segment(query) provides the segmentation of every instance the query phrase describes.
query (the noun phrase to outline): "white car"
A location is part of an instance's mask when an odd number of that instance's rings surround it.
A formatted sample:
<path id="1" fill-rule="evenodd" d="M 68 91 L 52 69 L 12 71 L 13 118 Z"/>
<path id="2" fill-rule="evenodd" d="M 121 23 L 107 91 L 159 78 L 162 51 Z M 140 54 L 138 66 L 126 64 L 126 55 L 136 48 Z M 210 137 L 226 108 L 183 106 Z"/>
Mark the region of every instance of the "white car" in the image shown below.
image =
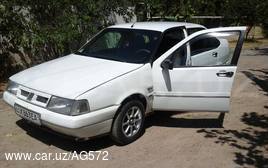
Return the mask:
<path id="1" fill-rule="evenodd" d="M 75 53 L 29 68 L 10 77 L 9 85 L 3 95 L 4 100 L 10 105 L 14 107 L 17 114 L 28 121 L 40 126 L 77 138 L 86 138 L 106 134 L 110 134 L 113 139 L 120 144 L 127 144 L 137 139 L 144 130 L 144 121 L 147 114 L 155 110 L 178 111 L 204 111 L 227 112 L 229 108 L 229 101 L 236 68 L 242 45 L 246 27 L 233 27 L 208 29 L 198 24 L 174 22 L 139 22 L 112 26 L 103 30 L 94 37 Z"/>

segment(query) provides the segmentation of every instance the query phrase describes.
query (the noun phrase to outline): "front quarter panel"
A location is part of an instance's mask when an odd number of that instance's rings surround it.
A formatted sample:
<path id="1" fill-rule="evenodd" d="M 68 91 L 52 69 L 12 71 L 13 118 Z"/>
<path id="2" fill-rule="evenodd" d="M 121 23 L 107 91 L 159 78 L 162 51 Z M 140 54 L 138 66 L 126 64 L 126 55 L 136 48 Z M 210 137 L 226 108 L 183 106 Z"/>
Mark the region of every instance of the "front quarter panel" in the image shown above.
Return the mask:
<path id="1" fill-rule="evenodd" d="M 136 94 L 142 94 L 147 100 L 147 105 L 149 105 L 153 103 L 149 102 L 152 97 L 152 89 L 149 92 L 148 89 L 153 87 L 152 80 L 151 65 L 148 63 L 141 67 L 126 74 L 117 77 L 91 90 L 90 90 L 83 94 L 77 97 L 76 99 L 85 99 L 89 100 L 90 110 L 93 111 L 111 106 L 116 105 L 120 105 L 125 99 L 131 95 Z M 147 112 L 149 109 L 150 112 L 150 105 L 149 107 L 147 106 Z"/>

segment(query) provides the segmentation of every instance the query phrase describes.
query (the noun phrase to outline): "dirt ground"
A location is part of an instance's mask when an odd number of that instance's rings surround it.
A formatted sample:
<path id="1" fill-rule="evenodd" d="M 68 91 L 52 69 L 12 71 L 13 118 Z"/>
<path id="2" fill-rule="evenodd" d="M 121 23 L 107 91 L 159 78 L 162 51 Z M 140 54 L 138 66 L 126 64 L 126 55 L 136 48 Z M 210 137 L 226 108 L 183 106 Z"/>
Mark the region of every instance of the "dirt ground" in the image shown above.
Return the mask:
<path id="1" fill-rule="evenodd" d="M 268 48 L 256 50 L 247 50 L 243 52 L 239 62 L 239 69 L 237 73 L 232 94 L 230 113 L 226 114 L 223 127 L 217 113 L 178 113 L 161 111 L 154 114 L 146 119 L 147 130 L 142 137 L 133 143 L 126 146 L 116 146 L 108 137 L 104 137 L 83 142 L 76 142 L 44 131 L 31 126 L 23 121 L 15 114 L 13 110 L 0 99 L 0 166 L 5 168 L 14 167 L 77 167 L 115 167 L 119 168 L 163 167 L 171 168 L 184 167 L 211 167 L 215 168 L 220 167 L 268 167 Z M 3 153 L 10 152 L 50 152 L 54 153 L 59 152 L 89 151 L 92 150 L 105 150 L 109 152 L 109 161 L 39 161 L 7 161 Z"/>

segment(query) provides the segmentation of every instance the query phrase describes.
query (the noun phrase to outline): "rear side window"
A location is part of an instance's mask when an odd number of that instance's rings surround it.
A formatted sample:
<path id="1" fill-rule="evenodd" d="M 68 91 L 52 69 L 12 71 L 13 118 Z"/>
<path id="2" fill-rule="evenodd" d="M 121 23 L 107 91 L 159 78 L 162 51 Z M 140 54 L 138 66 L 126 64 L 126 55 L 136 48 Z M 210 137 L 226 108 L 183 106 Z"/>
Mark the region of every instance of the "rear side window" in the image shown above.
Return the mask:
<path id="1" fill-rule="evenodd" d="M 215 49 L 220 46 L 220 42 L 216 37 L 208 36 L 210 35 L 205 35 L 203 36 L 199 36 L 198 39 L 195 40 L 191 42 L 190 43 L 191 56 L 193 56 L 203 52 Z"/>
<path id="2" fill-rule="evenodd" d="M 174 46 L 176 44 L 185 38 L 185 36 L 182 28 L 173 28 L 169 30 L 168 30 L 164 33 L 163 37 L 157 52 L 156 55 L 155 59 L 153 60 L 155 60 L 168 50 Z"/>
<path id="3" fill-rule="evenodd" d="M 187 34 L 190 35 L 194 33 L 205 29 L 203 28 L 188 28 L 187 30 Z"/>

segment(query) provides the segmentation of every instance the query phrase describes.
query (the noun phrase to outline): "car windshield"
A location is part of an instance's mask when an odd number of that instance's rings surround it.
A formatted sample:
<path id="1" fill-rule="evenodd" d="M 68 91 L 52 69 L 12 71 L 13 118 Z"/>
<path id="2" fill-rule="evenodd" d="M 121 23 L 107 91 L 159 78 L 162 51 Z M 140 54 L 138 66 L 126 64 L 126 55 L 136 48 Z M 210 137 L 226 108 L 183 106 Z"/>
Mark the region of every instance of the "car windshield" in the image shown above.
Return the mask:
<path id="1" fill-rule="evenodd" d="M 108 28 L 103 31 L 98 35 L 91 40 L 79 50 L 76 54 L 92 57 L 123 62 L 134 63 L 147 63 L 150 59 L 156 48 L 160 40 L 161 32 L 148 30 L 126 29 L 112 28 Z"/>

